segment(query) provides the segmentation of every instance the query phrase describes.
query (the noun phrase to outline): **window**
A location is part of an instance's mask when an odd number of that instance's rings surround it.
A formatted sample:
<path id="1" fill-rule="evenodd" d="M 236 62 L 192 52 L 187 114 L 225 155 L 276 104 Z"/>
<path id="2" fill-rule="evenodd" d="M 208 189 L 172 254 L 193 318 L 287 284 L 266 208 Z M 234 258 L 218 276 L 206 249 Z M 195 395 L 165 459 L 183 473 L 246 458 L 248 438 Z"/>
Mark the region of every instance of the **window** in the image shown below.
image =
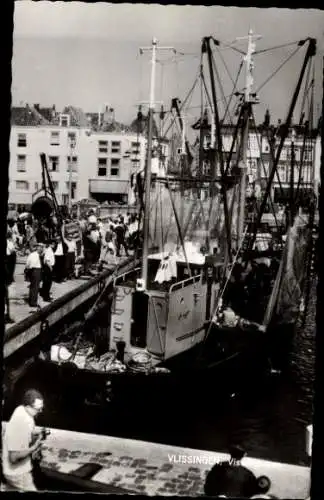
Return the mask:
<path id="1" fill-rule="evenodd" d="M 74 148 L 76 144 L 76 133 L 74 132 L 68 132 L 68 143 L 69 147 L 71 147 L 71 143 L 72 144 Z"/>
<path id="2" fill-rule="evenodd" d="M 120 161 L 119 159 L 111 159 L 111 164 L 110 175 L 114 176 L 118 176 L 119 175 L 119 171 Z"/>
<path id="3" fill-rule="evenodd" d="M 111 146 L 111 153 L 120 153 L 120 148 L 121 144 L 120 141 L 112 141 Z"/>
<path id="4" fill-rule="evenodd" d="M 265 161 L 261 162 L 261 177 L 265 178 L 268 177 L 269 173 L 269 163 L 268 161 Z"/>
<path id="5" fill-rule="evenodd" d="M 39 183 L 37 182 L 34 183 L 34 188 L 35 192 L 37 192 L 39 188 Z"/>
<path id="6" fill-rule="evenodd" d="M 139 166 L 140 164 L 140 160 L 133 159 L 132 162 L 132 166 L 135 168 Z"/>
<path id="7" fill-rule="evenodd" d="M 55 146 L 60 144 L 60 140 L 59 133 L 58 131 L 52 131 L 50 135 L 50 145 Z"/>
<path id="8" fill-rule="evenodd" d="M 57 181 L 52 181 L 52 184 L 54 191 L 57 191 L 59 186 L 59 182 Z"/>
<path id="9" fill-rule="evenodd" d="M 70 125 L 70 116 L 66 114 L 60 114 L 60 126 L 63 127 L 69 127 Z"/>
<path id="10" fill-rule="evenodd" d="M 99 142 L 98 140 L 98 145 L 99 153 L 108 153 L 108 141 L 104 140 L 100 140 Z"/>
<path id="11" fill-rule="evenodd" d="M 72 166 L 72 172 L 77 172 L 78 168 L 78 157 L 76 156 L 72 156 L 72 163 L 71 168 Z M 67 161 L 68 167 L 67 165 L 67 170 L 70 171 L 70 167 L 71 157 L 69 156 L 67 157 Z"/>
<path id="12" fill-rule="evenodd" d="M 16 189 L 23 190 L 29 190 L 29 185 L 28 181 L 16 181 Z"/>
<path id="13" fill-rule="evenodd" d="M 18 147 L 26 147 L 27 145 L 27 140 L 26 135 L 25 133 L 22 133 L 18 134 L 18 139 L 17 143 Z"/>
<path id="14" fill-rule="evenodd" d="M 281 181 L 286 182 L 287 174 L 287 168 L 286 164 L 279 164 L 278 167 L 278 174 Z"/>
<path id="15" fill-rule="evenodd" d="M 131 145 L 132 150 L 132 154 L 138 155 L 140 152 L 140 142 L 132 142 Z"/>
<path id="16" fill-rule="evenodd" d="M 307 161 L 312 161 L 312 157 L 313 147 L 312 145 L 305 145 L 304 156 L 304 160 Z"/>
<path id="17" fill-rule="evenodd" d="M 98 176 L 106 176 L 107 174 L 107 158 L 98 158 Z"/>
<path id="18" fill-rule="evenodd" d="M 17 158 L 17 171 L 20 172 L 26 172 L 26 155 L 18 155 Z"/>
<path id="19" fill-rule="evenodd" d="M 59 170 L 59 157 L 57 156 L 49 156 L 49 170 L 53 172 L 58 172 Z"/>

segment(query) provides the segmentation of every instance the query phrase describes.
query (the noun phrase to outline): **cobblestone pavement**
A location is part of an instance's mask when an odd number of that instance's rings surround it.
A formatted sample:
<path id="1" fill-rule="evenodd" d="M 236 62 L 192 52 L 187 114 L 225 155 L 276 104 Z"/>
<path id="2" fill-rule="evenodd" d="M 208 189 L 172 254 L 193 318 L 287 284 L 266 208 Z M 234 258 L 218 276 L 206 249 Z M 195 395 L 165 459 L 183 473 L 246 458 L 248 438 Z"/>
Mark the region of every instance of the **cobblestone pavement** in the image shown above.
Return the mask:
<path id="1" fill-rule="evenodd" d="M 149 495 L 175 496 L 198 496 L 202 495 L 206 475 L 214 463 L 228 458 L 227 455 L 209 451 L 195 450 L 153 443 L 102 436 L 93 435 L 53 429 L 44 447 L 44 465 L 62 472 L 71 472 L 85 463 L 99 463 L 103 468 L 93 476 L 93 480 L 127 489 L 133 492 Z M 308 493 L 309 473 L 309 468 L 264 461 L 252 458 L 245 458 L 242 464 L 252 470 L 256 476 L 266 475 L 271 479 L 272 485 L 270 492 L 280 498 L 306 498 Z M 189 460 L 197 462 L 193 465 L 189 464 Z"/>

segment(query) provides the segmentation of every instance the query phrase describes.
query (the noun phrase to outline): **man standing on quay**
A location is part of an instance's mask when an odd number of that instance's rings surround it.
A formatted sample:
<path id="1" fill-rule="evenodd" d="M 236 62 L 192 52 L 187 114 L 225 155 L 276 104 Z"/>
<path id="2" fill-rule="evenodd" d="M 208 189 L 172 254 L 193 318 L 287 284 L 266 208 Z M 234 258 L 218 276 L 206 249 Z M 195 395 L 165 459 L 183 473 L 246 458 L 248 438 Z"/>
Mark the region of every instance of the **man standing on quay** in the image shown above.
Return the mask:
<path id="1" fill-rule="evenodd" d="M 10 489 L 25 491 L 36 491 L 36 487 L 32 475 L 32 461 L 33 455 L 39 451 L 43 437 L 37 437 L 35 443 L 31 444 L 35 437 L 35 418 L 43 409 L 44 404 L 42 395 L 34 389 L 29 389 L 25 394 L 21 405 L 16 408 L 6 426 L 3 438 L 2 455 L 2 460 L 3 474 L 6 486 Z"/>
<path id="2" fill-rule="evenodd" d="M 43 253 L 43 245 L 39 244 L 37 246 L 33 247 L 31 252 L 27 258 L 25 272 L 27 279 L 30 283 L 29 290 L 29 304 L 33 311 L 39 309 L 38 301 L 38 297 L 41 279 L 41 272 L 42 268 L 41 261 L 41 256 Z"/>

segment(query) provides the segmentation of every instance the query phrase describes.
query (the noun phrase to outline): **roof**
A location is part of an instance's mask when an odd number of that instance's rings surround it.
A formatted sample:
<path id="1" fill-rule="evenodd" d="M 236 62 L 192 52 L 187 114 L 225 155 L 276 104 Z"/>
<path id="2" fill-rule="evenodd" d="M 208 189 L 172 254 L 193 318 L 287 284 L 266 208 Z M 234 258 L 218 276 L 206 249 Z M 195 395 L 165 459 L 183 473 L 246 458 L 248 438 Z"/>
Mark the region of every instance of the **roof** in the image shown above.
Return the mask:
<path id="1" fill-rule="evenodd" d="M 27 105 L 24 107 L 13 107 L 11 110 L 11 124 L 21 126 L 33 126 L 46 125 L 50 123 L 40 112 L 36 110 L 34 106 Z"/>
<path id="2" fill-rule="evenodd" d="M 66 114 L 70 116 L 70 126 L 79 127 L 87 127 L 89 126 L 89 122 L 86 113 L 80 108 L 69 105 L 63 108 L 62 114 Z"/>
<path id="3" fill-rule="evenodd" d="M 135 134 L 140 134 L 147 135 L 148 133 L 148 115 L 142 115 L 142 119 L 138 121 L 138 118 L 135 118 L 131 123 L 129 127 L 131 132 Z M 160 136 L 158 128 L 155 120 L 153 116 L 153 137 L 158 137 Z"/>

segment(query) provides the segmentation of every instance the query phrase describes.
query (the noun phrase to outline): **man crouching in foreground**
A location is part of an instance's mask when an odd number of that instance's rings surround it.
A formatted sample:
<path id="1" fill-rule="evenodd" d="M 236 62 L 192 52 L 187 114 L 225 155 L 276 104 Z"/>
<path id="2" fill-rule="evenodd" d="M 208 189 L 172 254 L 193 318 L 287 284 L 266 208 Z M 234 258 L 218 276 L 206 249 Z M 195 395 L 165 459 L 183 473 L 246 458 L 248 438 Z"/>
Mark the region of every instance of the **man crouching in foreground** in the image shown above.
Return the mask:
<path id="1" fill-rule="evenodd" d="M 31 389 L 26 391 L 21 405 L 16 408 L 6 426 L 3 438 L 2 465 L 4 479 L 9 489 L 24 491 L 36 491 L 37 489 L 34 483 L 32 472 L 32 457 L 40 451 L 42 436 L 34 438 L 35 430 L 35 417 L 42 412 L 44 405 L 43 397 L 37 390 Z"/>

